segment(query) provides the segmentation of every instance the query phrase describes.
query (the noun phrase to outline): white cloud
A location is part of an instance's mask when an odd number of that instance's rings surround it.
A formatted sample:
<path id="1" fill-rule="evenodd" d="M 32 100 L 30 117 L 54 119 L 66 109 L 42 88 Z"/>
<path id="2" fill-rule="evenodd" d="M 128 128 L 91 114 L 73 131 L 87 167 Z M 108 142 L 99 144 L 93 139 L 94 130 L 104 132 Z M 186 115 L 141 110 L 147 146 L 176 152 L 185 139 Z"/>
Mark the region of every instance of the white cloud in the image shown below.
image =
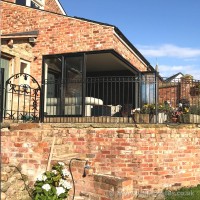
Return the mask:
<path id="1" fill-rule="evenodd" d="M 169 77 L 175 74 L 180 72 L 184 74 L 189 74 L 193 76 L 195 80 L 196 79 L 200 80 L 200 76 L 199 69 L 198 70 L 197 66 L 193 65 L 159 65 L 158 68 L 161 76 L 164 77 Z"/>
<path id="2" fill-rule="evenodd" d="M 192 58 L 199 57 L 200 55 L 200 49 L 191 48 L 187 47 L 181 47 L 170 44 L 162 44 L 164 45 L 156 46 L 148 46 L 138 45 L 138 48 L 143 55 L 149 57 L 167 57 L 184 58 Z"/>
<path id="3" fill-rule="evenodd" d="M 159 71 L 162 71 L 171 73 L 178 72 L 176 71 L 181 72 L 187 70 L 192 67 L 188 65 L 189 66 L 185 66 L 179 65 L 181 66 L 175 65 L 159 65 L 158 68 L 159 66 Z"/>

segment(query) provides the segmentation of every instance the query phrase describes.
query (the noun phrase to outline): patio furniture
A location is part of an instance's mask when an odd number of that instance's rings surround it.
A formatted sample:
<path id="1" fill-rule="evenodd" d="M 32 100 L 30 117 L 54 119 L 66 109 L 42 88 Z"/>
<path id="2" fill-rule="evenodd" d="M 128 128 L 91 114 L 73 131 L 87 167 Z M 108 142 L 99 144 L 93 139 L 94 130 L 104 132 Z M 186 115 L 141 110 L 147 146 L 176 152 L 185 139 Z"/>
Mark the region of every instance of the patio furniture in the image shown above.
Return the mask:
<path id="1" fill-rule="evenodd" d="M 82 115 L 82 97 L 66 97 L 64 102 L 64 106 L 65 107 L 61 108 L 62 103 L 60 98 L 47 98 L 46 101 L 46 114 L 49 115 L 66 115 L 75 116 Z M 103 101 L 100 99 L 92 97 L 85 97 L 85 116 L 91 116 L 91 110 L 93 107 L 94 106 L 98 106 L 103 105 Z"/>

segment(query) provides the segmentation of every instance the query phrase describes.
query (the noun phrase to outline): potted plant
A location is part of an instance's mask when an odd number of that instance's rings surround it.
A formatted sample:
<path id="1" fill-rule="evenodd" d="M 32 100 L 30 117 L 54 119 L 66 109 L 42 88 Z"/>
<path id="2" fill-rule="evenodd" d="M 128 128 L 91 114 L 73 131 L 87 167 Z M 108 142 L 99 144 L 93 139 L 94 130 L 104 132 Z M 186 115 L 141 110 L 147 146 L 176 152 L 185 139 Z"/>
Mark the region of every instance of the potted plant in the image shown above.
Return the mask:
<path id="1" fill-rule="evenodd" d="M 157 105 L 157 109 L 156 110 L 156 106 L 155 104 L 151 104 L 148 109 L 148 111 L 150 118 L 150 122 L 153 123 L 163 123 L 168 121 L 168 118 L 169 114 L 172 110 L 172 109 L 171 105 L 169 101 L 165 101 L 164 103 L 160 104 Z"/>
<path id="2" fill-rule="evenodd" d="M 171 106 L 171 103 L 169 101 L 165 101 L 164 103 L 159 105 L 158 108 L 158 123 L 163 123 L 168 121 L 169 120 L 169 116 L 173 109 Z"/>
<path id="3" fill-rule="evenodd" d="M 181 119 L 181 122 L 186 123 L 200 123 L 200 106 L 195 105 L 191 105 L 193 106 L 189 106 L 191 107 L 185 110 Z"/>
<path id="4" fill-rule="evenodd" d="M 180 109 L 176 108 L 171 112 L 171 122 L 175 123 L 180 122 L 180 117 L 183 113 Z"/>
<path id="5" fill-rule="evenodd" d="M 144 104 L 142 108 L 140 110 L 136 110 L 134 114 L 135 119 L 137 123 L 149 123 L 150 121 L 150 113 L 152 112 L 153 108 L 153 104 Z"/>

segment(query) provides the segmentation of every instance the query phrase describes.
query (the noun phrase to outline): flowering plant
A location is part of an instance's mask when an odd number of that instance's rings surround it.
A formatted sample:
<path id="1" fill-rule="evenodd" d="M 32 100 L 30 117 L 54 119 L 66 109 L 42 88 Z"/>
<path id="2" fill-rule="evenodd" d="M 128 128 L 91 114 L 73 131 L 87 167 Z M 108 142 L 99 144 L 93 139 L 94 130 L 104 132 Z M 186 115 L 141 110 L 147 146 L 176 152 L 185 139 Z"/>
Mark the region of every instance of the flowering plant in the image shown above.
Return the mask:
<path id="1" fill-rule="evenodd" d="M 144 104 L 141 110 L 141 113 L 146 114 L 156 114 L 156 104 Z M 172 108 L 170 104 L 164 103 L 162 104 L 157 104 L 157 112 L 168 112 L 172 110 Z"/>
<path id="2" fill-rule="evenodd" d="M 173 110 L 171 114 L 172 116 L 172 118 L 179 118 L 183 113 L 183 111 L 181 110 L 176 108 L 176 109 Z"/>
<path id="3" fill-rule="evenodd" d="M 141 113 L 146 114 L 151 114 L 155 112 L 155 104 L 144 104 L 142 108 L 141 109 Z"/>
<path id="4" fill-rule="evenodd" d="M 72 187 L 70 183 L 67 179 L 69 178 L 70 174 L 70 172 L 66 169 L 64 168 L 65 164 L 63 162 L 59 162 L 53 166 L 51 171 L 47 171 L 38 177 L 34 185 L 33 198 L 35 200 L 62 200 L 66 198 L 67 198 L 69 191 Z"/>

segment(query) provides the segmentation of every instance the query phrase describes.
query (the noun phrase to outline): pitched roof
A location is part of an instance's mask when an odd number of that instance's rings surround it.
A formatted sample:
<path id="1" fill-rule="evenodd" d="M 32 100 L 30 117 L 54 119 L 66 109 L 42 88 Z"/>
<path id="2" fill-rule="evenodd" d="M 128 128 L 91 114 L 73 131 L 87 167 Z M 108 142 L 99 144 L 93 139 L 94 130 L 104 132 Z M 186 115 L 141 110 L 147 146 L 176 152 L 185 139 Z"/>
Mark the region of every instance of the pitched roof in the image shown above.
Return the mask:
<path id="1" fill-rule="evenodd" d="M 88 22 L 96 23 L 96 24 L 108 26 L 113 27 L 115 31 L 119 37 L 120 38 L 124 41 L 131 50 L 142 60 L 151 71 L 155 71 L 155 70 L 148 61 L 139 51 L 125 36 L 116 26 L 106 23 L 104 23 L 88 19 L 75 16 L 72 16 L 62 15 L 63 16 L 72 18 Z M 47 12 L 58 15 L 61 15 L 61 14 L 56 13 L 44 10 L 40 10 L 40 11 L 45 12 Z M 60 5 L 61 5 L 59 1 L 60 0 L 56 0 Z M 1 0 L 3 1 L 5 0 Z"/>
<path id="2" fill-rule="evenodd" d="M 173 75 L 165 80 L 165 82 L 170 82 L 174 79 L 177 78 L 178 75 L 182 75 L 182 76 L 184 75 L 180 72 L 178 73 L 174 75 Z"/>
<path id="3" fill-rule="evenodd" d="M 64 15 L 68 15 L 67 14 L 59 0 L 55 0 L 58 6 Z"/>
<path id="4" fill-rule="evenodd" d="M 121 39 L 131 48 L 144 63 L 153 71 L 155 70 L 148 61 L 139 51 L 125 36 L 115 25 L 107 24 L 109 23 L 104 23 L 88 19 L 75 16 L 70 18 L 73 18 L 89 22 L 96 23 L 96 24 L 108 26 L 113 27 L 116 32 Z M 70 17 L 69 15 L 68 17 Z"/>

